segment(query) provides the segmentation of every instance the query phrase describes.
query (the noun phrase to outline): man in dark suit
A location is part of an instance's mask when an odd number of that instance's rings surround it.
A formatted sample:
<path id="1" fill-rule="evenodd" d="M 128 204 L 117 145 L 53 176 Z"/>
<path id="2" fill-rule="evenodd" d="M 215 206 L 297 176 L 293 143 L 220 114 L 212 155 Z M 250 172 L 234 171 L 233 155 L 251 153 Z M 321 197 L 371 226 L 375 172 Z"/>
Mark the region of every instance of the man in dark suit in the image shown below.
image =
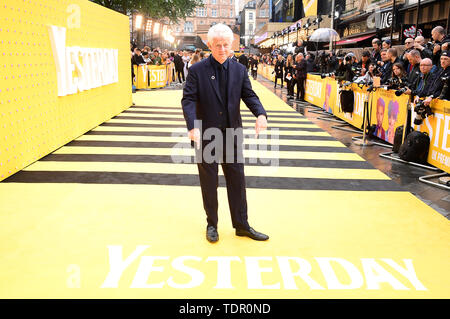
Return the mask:
<path id="1" fill-rule="evenodd" d="M 241 55 L 240 55 L 238 60 L 239 62 L 240 63 L 245 66 L 248 71 L 249 66 L 249 62 L 247 57 L 244 53 L 243 51 Z"/>
<path id="2" fill-rule="evenodd" d="M 306 62 L 302 53 L 298 53 L 295 58 L 295 62 L 294 67 L 296 73 L 295 73 L 294 77 L 296 81 L 297 87 L 297 97 L 296 101 L 300 101 L 304 102 L 305 92 L 305 87 L 307 75 L 307 67 Z M 300 94 L 300 99 L 299 97 Z"/>
<path id="3" fill-rule="evenodd" d="M 175 70 L 177 74 L 177 77 L 180 83 L 183 83 L 185 80 L 184 69 L 184 65 L 181 54 L 180 55 L 181 51 L 177 53 L 176 53 L 174 57 L 174 62 Z"/>
<path id="4" fill-rule="evenodd" d="M 211 51 L 210 57 L 195 64 L 190 68 L 186 81 L 181 102 L 187 126 L 189 138 L 196 144 L 196 160 L 198 168 L 204 208 L 207 216 L 207 226 L 206 237 L 209 242 L 217 242 L 219 237 L 217 231 L 218 217 L 217 213 L 218 207 L 217 191 L 218 183 L 218 162 L 220 162 L 225 176 L 229 204 L 233 226 L 236 230 L 236 236 L 246 236 L 255 240 L 267 240 L 268 236 L 254 230 L 248 223 L 245 181 L 242 151 L 242 121 L 240 113 L 241 98 L 257 119 L 255 127 L 257 133 L 267 128 L 267 115 L 258 97 L 252 89 L 245 66 L 228 58 L 233 40 L 233 34 L 230 28 L 223 24 L 216 24 L 208 31 L 208 46 Z M 237 141 L 233 138 L 228 138 L 237 132 L 241 132 L 241 139 L 238 133 Z M 198 151 L 203 148 L 203 152 Z"/>

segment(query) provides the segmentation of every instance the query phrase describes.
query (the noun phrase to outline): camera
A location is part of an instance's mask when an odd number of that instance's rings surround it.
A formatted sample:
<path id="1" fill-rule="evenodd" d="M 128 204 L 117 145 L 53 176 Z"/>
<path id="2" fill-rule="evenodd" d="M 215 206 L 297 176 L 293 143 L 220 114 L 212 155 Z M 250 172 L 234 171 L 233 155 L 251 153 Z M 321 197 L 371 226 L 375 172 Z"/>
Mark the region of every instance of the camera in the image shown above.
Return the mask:
<path id="1" fill-rule="evenodd" d="M 430 41 L 431 42 L 427 42 L 425 46 L 427 48 L 431 50 L 432 52 L 435 46 L 435 43 L 434 43 Z"/>
<path id="2" fill-rule="evenodd" d="M 427 117 L 434 114 L 433 113 L 430 106 L 425 106 L 422 100 L 418 102 L 415 107 L 414 110 L 416 113 L 415 119 L 414 120 L 414 124 L 417 125 L 421 125 L 426 117 Z"/>
<path id="3" fill-rule="evenodd" d="M 448 76 L 444 77 L 441 77 L 440 79 L 443 83 L 443 87 L 441 93 L 439 97 L 439 99 L 444 100 L 448 100 L 449 98 L 449 87 L 450 77 Z"/>
<path id="4" fill-rule="evenodd" d="M 336 72 L 330 72 L 332 73 L 322 73 L 321 76 L 322 79 L 327 77 L 331 77 L 336 74 L 334 73 Z"/>
<path id="5" fill-rule="evenodd" d="M 408 88 L 404 87 L 402 88 L 401 88 L 395 91 L 395 95 L 398 96 L 402 95 L 403 94 L 407 91 Z"/>
<path id="6" fill-rule="evenodd" d="M 396 97 L 397 96 L 399 96 L 405 93 L 408 89 L 405 84 L 406 83 L 400 82 L 400 80 L 398 78 L 394 77 L 392 78 L 390 78 L 387 82 L 387 89 L 397 90 L 395 92 Z"/>

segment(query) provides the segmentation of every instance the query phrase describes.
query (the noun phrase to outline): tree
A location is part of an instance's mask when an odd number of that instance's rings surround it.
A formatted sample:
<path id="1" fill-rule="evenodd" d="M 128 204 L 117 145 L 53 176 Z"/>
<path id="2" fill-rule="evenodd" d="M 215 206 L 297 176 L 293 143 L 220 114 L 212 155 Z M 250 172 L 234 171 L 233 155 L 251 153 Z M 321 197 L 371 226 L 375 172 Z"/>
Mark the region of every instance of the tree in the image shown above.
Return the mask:
<path id="1" fill-rule="evenodd" d="M 172 22 L 176 24 L 181 20 L 185 20 L 185 18 L 190 16 L 193 14 L 196 7 L 203 7 L 203 0 L 91 0 L 91 1 L 111 9 L 127 15 L 135 11 L 155 19 L 167 18 Z"/>

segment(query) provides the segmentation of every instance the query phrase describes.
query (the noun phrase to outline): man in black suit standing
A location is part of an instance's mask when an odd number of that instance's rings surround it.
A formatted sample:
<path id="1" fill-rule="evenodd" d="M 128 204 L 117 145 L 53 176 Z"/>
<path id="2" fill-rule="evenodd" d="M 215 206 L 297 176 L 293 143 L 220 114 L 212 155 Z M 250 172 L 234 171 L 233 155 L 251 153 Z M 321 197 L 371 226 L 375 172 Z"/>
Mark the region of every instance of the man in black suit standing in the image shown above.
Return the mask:
<path id="1" fill-rule="evenodd" d="M 196 160 L 198 168 L 204 208 L 207 216 L 207 224 L 206 237 L 209 242 L 217 242 L 219 237 L 217 232 L 218 216 L 218 201 L 217 197 L 218 177 L 218 165 L 220 161 L 225 177 L 230 211 L 233 226 L 237 236 L 246 236 L 255 240 L 267 240 L 268 236 L 258 232 L 251 228 L 248 222 L 246 192 L 242 148 L 243 140 L 242 121 L 240 113 L 241 98 L 257 119 L 255 124 L 256 134 L 267 128 L 267 115 L 258 97 L 252 89 L 246 67 L 229 58 L 233 38 L 233 34 L 230 28 L 223 24 L 216 24 L 208 31 L 208 46 L 211 51 L 210 57 L 193 65 L 189 70 L 181 101 L 184 117 L 187 123 L 188 135 L 196 147 Z M 205 150 L 199 153 L 199 149 Z"/>
<path id="2" fill-rule="evenodd" d="M 183 83 L 185 80 L 184 69 L 184 65 L 181 54 L 180 53 L 182 52 L 177 52 L 174 57 L 174 62 L 175 70 L 177 74 L 177 77 L 180 83 Z"/>

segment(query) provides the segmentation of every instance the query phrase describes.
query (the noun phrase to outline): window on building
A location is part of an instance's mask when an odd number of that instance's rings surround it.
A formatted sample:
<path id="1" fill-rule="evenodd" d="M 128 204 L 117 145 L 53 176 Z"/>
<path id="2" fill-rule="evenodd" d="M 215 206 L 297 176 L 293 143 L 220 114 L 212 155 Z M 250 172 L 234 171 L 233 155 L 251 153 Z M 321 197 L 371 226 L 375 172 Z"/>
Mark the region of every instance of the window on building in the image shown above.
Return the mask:
<path id="1" fill-rule="evenodd" d="M 217 9 L 212 9 L 211 12 L 211 16 L 213 17 L 217 17 Z"/>
<path id="2" fill-rule="evenodd" d="M 253 19 L 253 12 L 249 12 L 249 20 L 252 21 Z"/>
<path id="3" fill-rule="evenodd" d="M 185 21 L 184 28 L 184 32 L 193 32 L 193 23 L 189 21 L 187 21 L 186 23 Z"/>
<path id="4" fill-rule="evenodd" d="M 217 0 L 211 0 L 211 4 L 216 4 L 217 2 Z"/>
<path id="5" fill-rule="evenodd" d="M 249 33 L 253 33 L 254 29 L 253 31 L 253 25 L 251 22 L 248 26 L 248 29 Z"/>
<path id="6" fill-rule="evenodd" d="M 197 16 L 201 17 L 205 17 L 206 15 L 206 8 L 197 8 Z"/>
<path id="7" fill-rule="evenodd" d="M 266 17 L 266 10 L 265 9 L 261 9 L 260 12 L 260 17 Z"/>
<path id="8" fill-rule="evenodd" d="M 200 20 L 200 24 L 204 24 L 204 20 Z"/>
<path id="9" fill-rule="evenodd" d="M 230 18 L 233 18 L 233 10 L 230 10 Z"/>

